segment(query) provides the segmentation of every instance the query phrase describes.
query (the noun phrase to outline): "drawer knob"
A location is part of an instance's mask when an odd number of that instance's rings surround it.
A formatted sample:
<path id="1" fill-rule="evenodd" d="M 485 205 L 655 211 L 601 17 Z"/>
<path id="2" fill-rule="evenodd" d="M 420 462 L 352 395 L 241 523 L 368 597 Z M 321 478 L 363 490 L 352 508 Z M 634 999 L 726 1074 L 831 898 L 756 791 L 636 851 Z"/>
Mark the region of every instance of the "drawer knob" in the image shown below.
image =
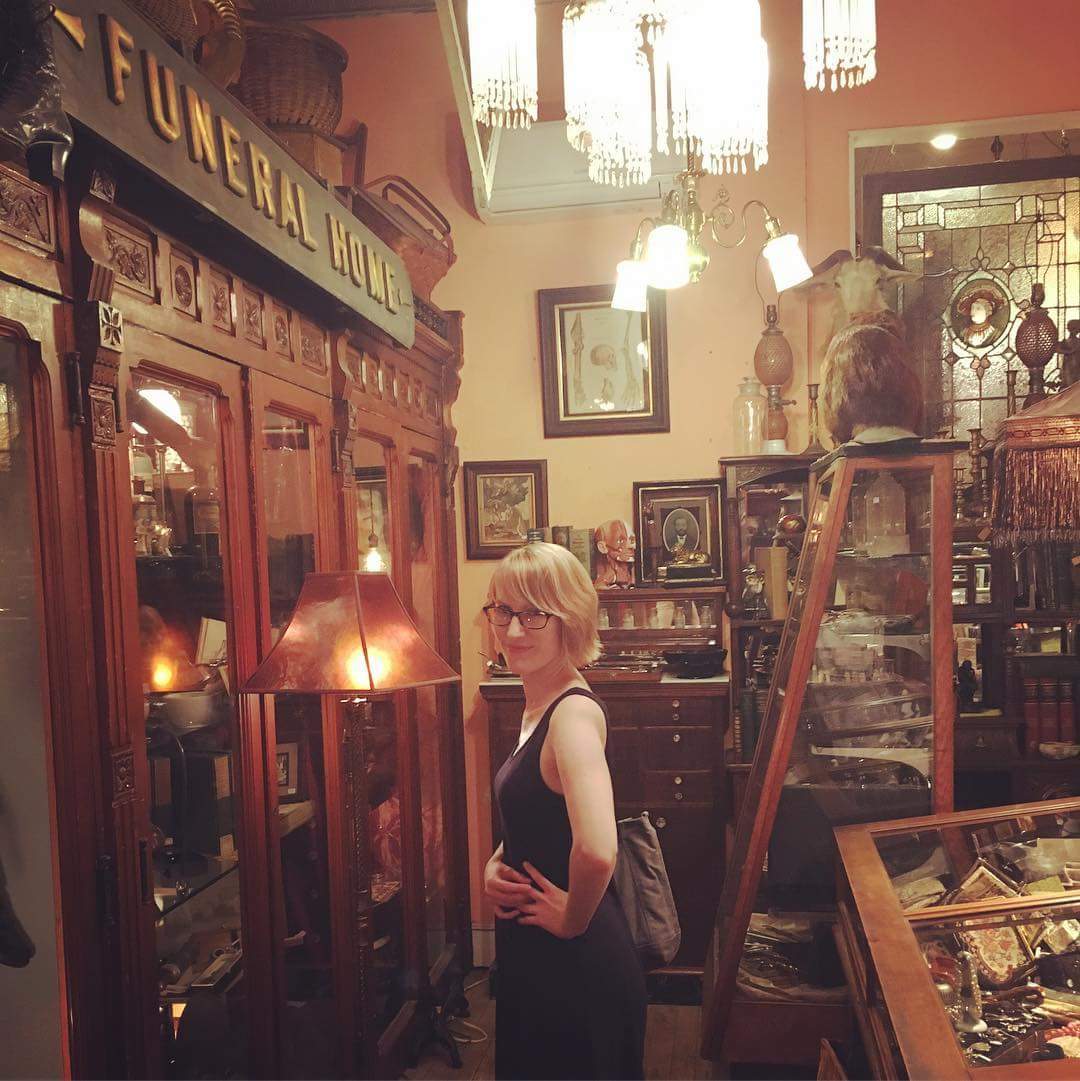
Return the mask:
<path id="1" fill-rule="evenodd" d="M 680 713 L 676 711 L 672 713 L 672 719 L 677 722 L 680 718 Z"/>
<path id="2" fill-rule="evenodd" d="M 680 706 L 680 700 L 675 698 L 672 702 L 672 708 L 677 710 Z"/>
<path id="3" fill-rule="evenodd" d="M 677 743 L 681 742 L 681 734 L 675 732 L 672 736 L 672 742 Z"/>
<path id="4" fill-rule="evenodd" d="M 677 775 L 674 779 L 674 785 L 682 785 L 683 779 L 681 775 Z"/>
<path id="5" fill-rule="evenodd" d="M 974 742 L 975 748 L 981 750 L 986 748 L 987 744 L 983 733 L 978 733 Z"/>
<path id="6" fill-rule="evenodd" d="M 667 821 L 665 817 L 659 816 L 655 821 L 655 825 L 658 830 L 664 829 L 667 825 Z"/>
<path id="7" fill-rule="evenodd" d="M 681 791 L 677 791 L 674 795 L 674 799 L 677 801 L 682 801 L 684 797 L 684 793 Z"/>

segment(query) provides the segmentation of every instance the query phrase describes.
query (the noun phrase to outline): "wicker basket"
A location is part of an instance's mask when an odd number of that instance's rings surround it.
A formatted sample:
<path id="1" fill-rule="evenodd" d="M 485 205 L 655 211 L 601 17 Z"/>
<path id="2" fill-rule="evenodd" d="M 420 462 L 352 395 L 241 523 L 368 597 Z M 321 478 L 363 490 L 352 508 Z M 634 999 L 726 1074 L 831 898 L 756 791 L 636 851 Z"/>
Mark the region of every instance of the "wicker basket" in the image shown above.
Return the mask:
<path id="1" fill-rule="evenodd" d="M 332 39 L 302 25 L 248 16 L 245 21 L 246 50 L 239 80 L 233 92 L 258 118 L 268 125 L 302 125 L 328 136 L 333 134 L 342 114 L 342 74 L 348 62 L 347 53 Z"/>
<path id="2" fill-rule="evenodd" d="M 298 18 L 335 17 L 362 14 L 371 14 L 371 6 L 357 0 L 253 0 L 254 7 L 262 14 Z"/>
<path id="3" fill-rule="evenodd" d="M 127 0 L 131 5 L 165 37 L 173 41 L 178 41 L 189 48 L 194 46 L 199 36 L 192 0 Z"/>

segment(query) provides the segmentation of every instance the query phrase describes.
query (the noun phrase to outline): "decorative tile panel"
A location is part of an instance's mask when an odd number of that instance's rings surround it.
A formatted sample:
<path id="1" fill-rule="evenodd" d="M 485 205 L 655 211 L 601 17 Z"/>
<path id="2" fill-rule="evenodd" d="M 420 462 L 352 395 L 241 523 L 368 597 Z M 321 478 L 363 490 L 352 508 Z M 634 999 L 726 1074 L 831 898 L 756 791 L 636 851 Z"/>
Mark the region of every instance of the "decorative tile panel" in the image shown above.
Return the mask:
<path id="1" fill-rule="evenodd" d="M 173 305 L 174 309 L 192 318 L 198 318 L 196 290 L 196 273 L 194 259 L 172 248 L 170 252 L 170 285 Z"/>
<path id="2" fill-rule="evenodd" d="M 209 274 L 209 316 L 212 326 L 231 335 L 234 331 L 233 312 L 232 285 L 230 277 L 222 272 L 212 268 Z"/>
<path id="3" fill-rule="evenodd" d="M 150 239 L 114 221 L 105 220 L 104 237 L 109 265 L 114 270 L 117 282 L 151 299 L 155 299 L 154 266 L 153 248 Z"/>
<path id="4" fill-rule="evenodd" d="M 279 356 L 289 360 L 293 360 L 291 335 L 290 314 L 288 309 L 272 301 L 270 309 L 271 319 L 270 336 L 273 350 Z"/>
<path id="5" fill-rule="evenodd" d="M 11 170 L 0 167 L 0 232 L 51 254 L 56 248 L 52 197 L 48 189 L 34 183 Z"/>
<path id="6" fill-rule="evenodd" d="M 264 314 L 264 301 L 261 293 L 244 286 L 241 290 L 241 315 L 244 337 L 250 342 L 261 347 L 265 347 Z"/>
<path id="7" fill-rule="evenodd" d="M 325 334 L 321 328 L 305 319 L 301 319 L 300 331 L 301 335 L 301 358 L 304 365 L 313 370 L 324 374 L 328 369 Z"/>

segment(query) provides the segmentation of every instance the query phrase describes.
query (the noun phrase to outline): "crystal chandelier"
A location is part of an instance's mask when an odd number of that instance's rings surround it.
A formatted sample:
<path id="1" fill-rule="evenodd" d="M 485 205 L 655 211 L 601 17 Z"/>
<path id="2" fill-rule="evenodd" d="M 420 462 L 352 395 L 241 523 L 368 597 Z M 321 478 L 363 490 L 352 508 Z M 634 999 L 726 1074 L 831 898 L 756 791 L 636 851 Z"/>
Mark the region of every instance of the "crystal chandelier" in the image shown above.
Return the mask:
<path id="1" fill-rule="evenodd" d="M 875 0 L 803 0 L 803 47 L 805 88 L 825 90 L 827 72 L 831 89 L 861 85 L 875 78 L 876 23 Z"/>
<path id="2" fill-rule="evenodd" d="M 534 0 L 470 0 L 468 7 L 468 32 L 470 56 L 473 114 L 476 121 L 490 127 L 527 128 L 537 119 L 538 90 L 536 21 Z"/>
<path id="3" fill-rule="evenodd" d="M 767 162 L 768 55 L 761 33 L 759 0 L 575 0 L 565 9 L 563 24 L 565 97 L 570 144 L 586 152 L 591 179 L 618 185 L 645 183 L 651 174 L 652 145 L 661 153 L 692 154 L 706 173 L 746 172 L 749 162 L 756 169 Z M 717 42 L 725 42 L 725 56 L 716 56 Z"/>

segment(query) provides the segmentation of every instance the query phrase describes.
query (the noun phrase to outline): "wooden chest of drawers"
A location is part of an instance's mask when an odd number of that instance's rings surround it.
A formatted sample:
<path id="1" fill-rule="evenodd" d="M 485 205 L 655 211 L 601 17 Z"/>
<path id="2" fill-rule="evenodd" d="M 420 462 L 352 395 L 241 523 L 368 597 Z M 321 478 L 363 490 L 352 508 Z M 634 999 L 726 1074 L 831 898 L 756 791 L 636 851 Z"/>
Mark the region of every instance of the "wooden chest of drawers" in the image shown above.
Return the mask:
<path id="1" fill-rule="evenodd" d="M 703 680 L 666 679 L 659 683 L 605 683 L 594 688 L 605 704 L 609 719 L 608 750 L 618 817 L 627 817 L 648 810 L 658 831 L 683 931 L 682 946 L 671 967 L 697 970 L 703 966 L 725 864 L 723 814 L 726 806 L 723 746 L 728 714 L 728 684 L 726 678 Z M 523 701 L 522 685 L 516 680 L 491 680 L 479 686 L 488 708 L 491 780 L 517 744 Z M 498 844 L 500 829 L 497 809 L 493 803 L 493 832 Z"/>

